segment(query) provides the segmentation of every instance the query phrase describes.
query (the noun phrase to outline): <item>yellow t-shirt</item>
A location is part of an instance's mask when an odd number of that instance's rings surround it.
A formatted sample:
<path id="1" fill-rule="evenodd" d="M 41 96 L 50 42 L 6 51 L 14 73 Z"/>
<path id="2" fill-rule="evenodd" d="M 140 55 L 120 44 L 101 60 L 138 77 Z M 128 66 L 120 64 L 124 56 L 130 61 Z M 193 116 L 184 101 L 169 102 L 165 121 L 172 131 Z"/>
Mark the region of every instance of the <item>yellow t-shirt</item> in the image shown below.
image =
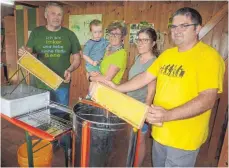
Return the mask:
<path id="1" fill-rule="evenodd" d="M 121 69 L 119 71 L 112 80 L 115 84 L 119 84 L 121 81 L 124 73 L 126 69 L 127 61 L 127 55 L 125 50 L 123 49 L 120 50 L 115 52 L 108 56 L 107 56 L 106 52 L 105 55 L 102 62 L 101 61 L 100 70 L 103 76 L 104 75 L 105 75 L 108 70 L 110 66 L 110 65 L 114 65 Z"/>
<path id="2" fill-rule="evenodd" d="M 157 77 L 156 93 L 153 104 L 157 106 L 160 106 L 166 109 L 171 109 L 180 106 L 197 97 L 200 92 L 209 89 L 218 88 L 218 94 L 222 92 L 223 79 L 225 68 L 224 62 L 222 58 L 215 49 L 199 41 L 193 48 L 185 52 L 179 52 L 177 47 L 169 49 L 162 53 L 156 61 L 149 67 L 147 71 Z M 196 150 L 206 141 L 208 134 L 208 129 L 211 110 L 209 110 L 199 115 L 188 119 L 165 122 L 162 127 L 153 126 L 152 135 L 155 140 L 164 145 L 185 150 Z"/>

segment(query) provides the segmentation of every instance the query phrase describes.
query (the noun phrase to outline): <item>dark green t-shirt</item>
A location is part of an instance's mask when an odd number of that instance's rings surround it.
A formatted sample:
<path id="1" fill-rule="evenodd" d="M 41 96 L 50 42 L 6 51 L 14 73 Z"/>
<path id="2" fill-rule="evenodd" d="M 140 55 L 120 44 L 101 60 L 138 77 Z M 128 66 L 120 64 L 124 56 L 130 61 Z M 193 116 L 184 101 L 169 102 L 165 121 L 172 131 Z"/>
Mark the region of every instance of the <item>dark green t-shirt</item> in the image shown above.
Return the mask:
<path id="1" fill-rule="evenodd" d="M 61 77 L 64 78 L 64 72 L 70 65 L 70 55 L 73 54 L 77 53 L 81 50 L 80 45 L 78 39 L 74 33 L 70 30 L 66 28 L 62 27 L 61 28 L 60 30 L 56 31 L 49 31 L 45 26 L 41 26 L 36 28 L 31 32 L 27 45 L 27 46 L 33 50 L 34 51 L 32 52 L 37 54 L 37 58 L 47 66 Z M 50 88 L 38 79 L 36 79 L 36 87 L 44 89 L 51 90 L 51 88 Z M 69 84 L 64 84 L 64 83 L 60 86 L 63 87 L 69 87 Z"/>

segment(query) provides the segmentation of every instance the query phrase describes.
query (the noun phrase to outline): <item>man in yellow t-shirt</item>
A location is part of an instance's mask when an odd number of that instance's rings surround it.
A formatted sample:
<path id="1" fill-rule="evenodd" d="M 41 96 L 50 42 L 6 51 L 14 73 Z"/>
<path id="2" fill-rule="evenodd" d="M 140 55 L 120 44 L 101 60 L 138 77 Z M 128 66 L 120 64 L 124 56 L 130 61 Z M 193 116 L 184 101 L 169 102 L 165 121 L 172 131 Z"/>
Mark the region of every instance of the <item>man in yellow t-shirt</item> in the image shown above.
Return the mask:
<path id="1" fill-rule="evenodd" d="M 152 107 L 150 109 L 146 120 L 151 124 L 163 122 L 163 126 L 159 127 L 153 126 L 152 131 L 153 140 L 154 139 L 152 151 L 153 166 L 156 167 L 194 167 L 200 146 L 207 140 L 210 115 L 218 93 L 222 92 L 223 79 L 225 68 L 224 61 L 216 50 L 202 42 L 198 41 L 198 35 L 201 29 L 202 19 L 200 13 L 191 8 L 186 7 L 178 10 L 172 15 L 169 27 L 171 32 L 172 39 L 176 46 L 163 52 L 155 62 L 148 68 L 147 72 L 141 74 L 126 83 L 117 86 L 112 83 L 108 82 L 109 85 L 122 92 L 127 92 L 141 88 L 157 78 L 156 93 Z"/>

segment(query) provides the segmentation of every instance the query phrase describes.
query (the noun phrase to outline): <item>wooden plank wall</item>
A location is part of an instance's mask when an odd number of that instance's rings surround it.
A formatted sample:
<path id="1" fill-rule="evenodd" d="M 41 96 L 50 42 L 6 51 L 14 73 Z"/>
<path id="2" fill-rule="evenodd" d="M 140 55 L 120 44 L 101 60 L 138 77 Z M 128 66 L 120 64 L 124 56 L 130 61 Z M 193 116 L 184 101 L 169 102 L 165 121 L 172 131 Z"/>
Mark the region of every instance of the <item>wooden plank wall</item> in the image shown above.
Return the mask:
<path id="1" fill-rule="evenodd" d="M 228 167 L 228 130 L 227 128 L 225 136 L 222 150 L 220 156 L 218 167 Z"/>
<path id="2" fill-rule="evenodd" d="M 215 1 L 207 2 L 208 1 L 180 2 L 166 2 L 168 1 L 160 2 L 109 2 L 79 2 L 72 2 L 72 6 L 64 5 L 64 13 L 65 11 L 63 26 L 68 27 L 69 25 L 69 15 L 96 14 L 103 14 L 103 26 L 106 27 L 112 20 L 124 20 L 128 25 L 128 29 L 130 23 L 137 23 L 141 21 L 145 21 L 154 23 L 155 29 L 158 31 L 166 33 L 164 47 L 166 49 L 173 46 L 169 36 L 170 34 L 167 28 L 168 19 L 173 12 L 184 6 L 191 7 L 198 10 L 202 16 L 204 25 L 228 2 L 224 1 L 219 2 Z M 209 138 L 202 148 L 197 160 L 197 166 L 217 166 L 218 156 L 221 140 L 222 131 L 223 124 L 224 126 L 227 104 L 227 87 L 227 83 L 228 77 L 226 72 L 224 84 L 225 92 L 218 97 L 221 98 L 217 101 L 211 117 L 210 128 L 210 134 Z M 227 64 L 228 50 L 228 17 L 227 15 L 201 40 L 217 49 L 223 57 Z M 70 94 L 70 106 L 72 106 L 78 101 L 79 97 L 85 97 L 88 89 L 88 82 L 86 79 L 84 64 L 83 60 L 81 66 L 72 75 L 72 80 Z M 135 45 L 128 43 L 129 35 L 125 39 L 125 48 L 128 53 L 128 66 L 123 81 L 127 80 L 127 73 L 132 64 L 137 51 Z M 36 10 L 36 25 L 44 25 L 46 22 L 44 18 L 44 6 L 40 6 Z M 14 57 L 13 53 L 11 57 Z"/>
<path id="3" fill-rule="evenodd" d="M 217 166 L 217 163 L 219 158 L 225 131 L 227 126 L 228 110 L 227 112 L 228 102 L 228 58 L 227 60 L 228 54 L 228 15 L 226 14 L 217 24 L 217 25 L 201 40 L 218 50 L 222 57 L 224 58 L 226 67 L 226 71 L 224 79 L 224 92 L 218 96 L 218 100 L 217 100 L 213 109 L 211 117 L 210 122 L 209 136 L 206 142 L 202 147 L 198 158 L 197 161 L 198 162 L 202 164 L 201 166 Z M 221 11 L 219 10 L 218 14 L 220 15 Z M 208 152 L 208 155 L 204 154 Z"/>
<path id="4" fill-rule="evenodd" d="M 11 77 L 13 74 L 17 69 L 17 64 L 16 62 L 18 58 L 17 59 L 16 51 L 17 53 L 16 48 L 17 44 L 16 43 L 16 32 L 15 17 L 13 16 L 8 16 L 4 17 L 5 35 L 5 47 L 6 61 L 8 72 L 8 77 Z M 16 83 L 17 81 L 17 76 L 14 76 L 11 80 L 12 83 Z"/>

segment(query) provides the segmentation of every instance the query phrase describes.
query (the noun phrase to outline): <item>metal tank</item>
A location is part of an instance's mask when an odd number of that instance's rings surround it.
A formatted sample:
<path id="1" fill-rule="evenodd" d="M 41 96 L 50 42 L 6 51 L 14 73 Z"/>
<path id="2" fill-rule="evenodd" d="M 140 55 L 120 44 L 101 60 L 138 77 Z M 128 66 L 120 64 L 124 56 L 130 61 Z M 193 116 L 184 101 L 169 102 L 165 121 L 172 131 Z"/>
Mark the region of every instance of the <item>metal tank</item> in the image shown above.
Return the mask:
<path id="1" fill-rule="evenodd" d="M 73 147 L 75 150 L 74 154 L 73 152 L 74 164 L 75 167 L 121 167 L 126 166 L 128 155 L 128 150 L 130 139 L 129 134 L 130 130 L 128 124 L 124 121 L 100 106 L 90 101 L 81 101 L 74 106 L 73 123 L 74 136 L 73 141 Z"/>

